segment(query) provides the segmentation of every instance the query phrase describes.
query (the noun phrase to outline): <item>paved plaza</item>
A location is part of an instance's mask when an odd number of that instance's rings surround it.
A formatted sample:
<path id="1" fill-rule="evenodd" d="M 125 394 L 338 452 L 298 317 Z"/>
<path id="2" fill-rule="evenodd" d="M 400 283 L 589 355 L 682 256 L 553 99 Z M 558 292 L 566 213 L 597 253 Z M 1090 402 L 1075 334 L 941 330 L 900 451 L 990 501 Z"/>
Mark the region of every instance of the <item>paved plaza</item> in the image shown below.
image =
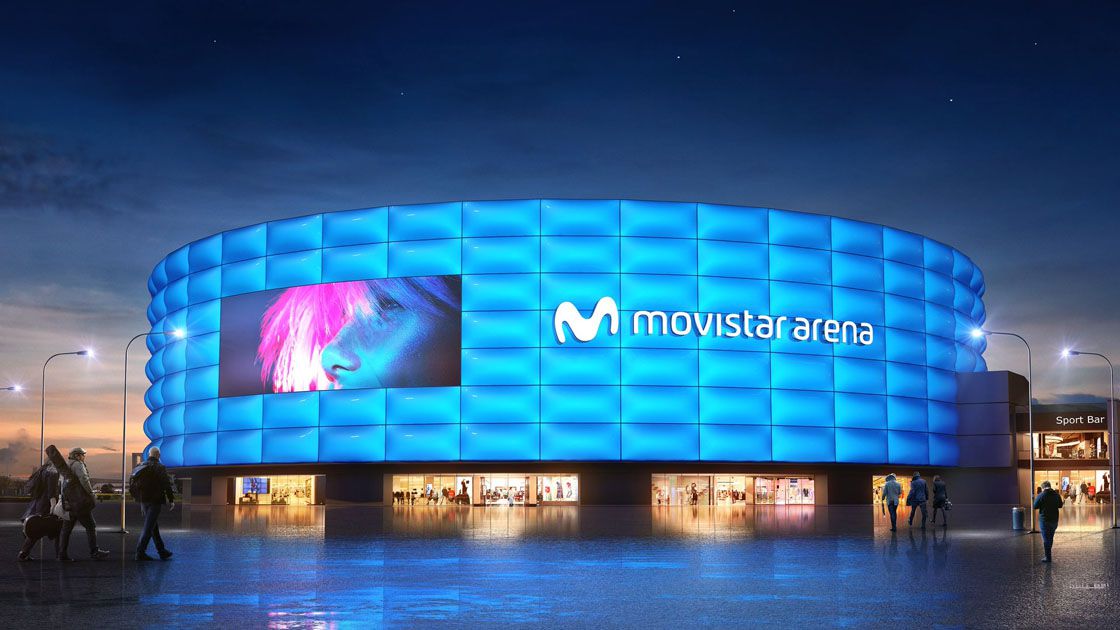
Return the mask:
<path id="1" fill-rule="evenodd" d="M 951 527 L 908 528 L 904 522 L 895 535 L 877 508 L 792 506 L 463 508 L 459 507 L 187 507 L 163 518 L 163 533 L 176 556 L 169 562 L 136 563 L 130 559 L 139 523 L 130 523 L 131 535 L 115 534 L 116 506 L 103 504 L 96 511 L 102 546 L 114 552 L 109 562 L 82 561 L 63 566 L 51 559 L 18 564 L 14 559 L 21 536 L 17 519 L 22 506 L 0 503 L 0 538 L 10 560 L 0 564 L 0 587 L 6 627 L 56 627 L 79 620 L 84 627 L 206 626 L 251 627 L 475 627 L 486 624 L 562 627 L 787 627 L 811 623 L 829 626 L 1113 627 L 1120 616 L 1117 566 L 1120 535 L 1108 528 L 1107 506 L 1079 506 L 1065 510 L 1052 565 L 1042 564 L 1039 536 L 1011 532 L 1009 507 L 957 506 Z M 79 530 L 71 544 L 77 558 L 85 540 Z"/>

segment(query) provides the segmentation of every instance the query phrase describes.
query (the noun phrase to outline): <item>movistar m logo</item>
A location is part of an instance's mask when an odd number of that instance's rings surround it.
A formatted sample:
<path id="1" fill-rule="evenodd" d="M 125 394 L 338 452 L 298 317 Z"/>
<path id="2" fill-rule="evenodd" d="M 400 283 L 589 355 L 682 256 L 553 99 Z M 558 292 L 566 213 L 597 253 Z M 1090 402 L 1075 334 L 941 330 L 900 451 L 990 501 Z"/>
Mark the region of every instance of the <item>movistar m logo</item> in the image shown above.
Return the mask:
<path id="1" fill-rule="evenodd" d="M 556 309 L 554 315 L 554 328 L 557 339 L 560 343 L 566 343 L 564 325 L 567 324 L 572 334 L 578 341 L 585 342 L 593 340 L 597 334 L 604 316 L 609 318 L 610 334 L 617 334 L 619 327 L 619 318 L 617 305 L 612 297 L 606 296 L 598 300 L 590 317 L 584 318 L 572 302 L 568 301 L 561 303 Z"/>

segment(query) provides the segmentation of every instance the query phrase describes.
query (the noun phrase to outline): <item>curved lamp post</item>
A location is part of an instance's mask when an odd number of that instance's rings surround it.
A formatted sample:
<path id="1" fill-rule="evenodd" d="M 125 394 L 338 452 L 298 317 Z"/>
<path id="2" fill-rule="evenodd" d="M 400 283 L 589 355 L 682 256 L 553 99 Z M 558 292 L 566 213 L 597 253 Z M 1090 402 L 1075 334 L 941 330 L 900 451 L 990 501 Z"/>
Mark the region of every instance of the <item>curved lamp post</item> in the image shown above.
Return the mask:
<path id="1" fill-rule="evenodd" d="M 1073 356 L 1094 356 L 1103 359 L 1108 365 L 1110 376 L 1110 393 L 1107 410 L 1109 433 L 1109 470 L 1111 514 L 1112 528 L 1117 528 L 1116 490 L 1115 439 L 1117 433 L 1115 425 L 1114 410 L 1115 399 L 1114 386 L 1114 368 L 1112 363 L 1105 355 L 1092 352 L 1083 352 L 1065 348 L 1062 352 L 1063 359 Z"/>
<path id="2" fill-rule="evenodd" d="M 0 391 L 10 391 L 18 393 L 22 391 L 22 386 L 18 385 L 11 386 L 0 388 Z"/>
<path id="3" fill-rule="evenodd" d="M 94 355 L 93 349 L 84 349 L 86 350 L 58 353 L 52 355 L 44 362 L 42 370 L 41 409 L 41 424 L 40 447 L 39 451 L 40 457 L 40 467 L 44 461 L 45 439 L 45 402 L 46 380 L 46 369 L 51 360 L 57 357 L 64 356 L 87 356 L 93 359 Z"/>
<path id="4" fill-rule="evenodd" d="M 128 454 L 127 447 L 127 438 L 128 356 L 131 345 L 137 340 L 151 336 L 172 336 L 178 339 L 184 338 L 185 332 L 179 328 L 171 332 L 149 332 L 136 335 L 126 344 L 124 355 L 124 367 L 122 413 L 122 443 L 121 456 L 122 462 L 121 467 L 122 491 L 120 507 L 120 528 L 118 533 L 128 533 L 126 529 L 126 510 L 128 471 L 127 458 Z"/>
<path id="5" fill-rule="evenodd" d="M 971 336 L 976 339 L 989 335 L 1009 336 L 1019 339 L 1027 349 L 1028 379 L 1028 428 L 1029 446 L 1028 450 L 1029 458 L 1029 479 L 1028 488 L 1029 496 L 1033 498 L 1034 476 L 1034 453 L 1033 412 L 1033 366 L 1030 346 L 1026 339 L 1018 334 L 1010 332 L 993 331 L 975 327 L 971 332 Z M 1036 533 L 1034 526 L 1034 509 L 1028 509 L 1029 521 L 1028 533 Z"/>

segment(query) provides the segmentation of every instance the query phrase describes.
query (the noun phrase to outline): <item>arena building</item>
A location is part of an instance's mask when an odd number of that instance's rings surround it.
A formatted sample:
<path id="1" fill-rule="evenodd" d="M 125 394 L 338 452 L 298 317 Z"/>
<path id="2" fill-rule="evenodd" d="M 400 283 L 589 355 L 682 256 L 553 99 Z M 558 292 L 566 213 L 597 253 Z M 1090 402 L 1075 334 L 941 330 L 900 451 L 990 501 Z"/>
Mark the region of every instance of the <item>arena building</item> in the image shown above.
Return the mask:
<path id="1" fill-rule="evenodd" d="M 157 264 L 149 280 L 151 331 L 186 336 L 150 335 L 145 433 L 199 502 L 286 505 L 346 501 L 487 505 L 610 504 L 806 504 L 871 502 L 884 474 L 941 473 L 955 478 L 955 501 L 1016 501 L 1015 414 L 1026 405 L 1025 380 L 1014 374 L 986 371 L 983 340 L 969 334 L 985 322 L 983 275 L 969 257 L 947 245 L 903 230 L 846 219 L 784 210 L 677 202 L 542 199 L 404 205 L 315 214 L 230 230 L 183 246 Z"/>

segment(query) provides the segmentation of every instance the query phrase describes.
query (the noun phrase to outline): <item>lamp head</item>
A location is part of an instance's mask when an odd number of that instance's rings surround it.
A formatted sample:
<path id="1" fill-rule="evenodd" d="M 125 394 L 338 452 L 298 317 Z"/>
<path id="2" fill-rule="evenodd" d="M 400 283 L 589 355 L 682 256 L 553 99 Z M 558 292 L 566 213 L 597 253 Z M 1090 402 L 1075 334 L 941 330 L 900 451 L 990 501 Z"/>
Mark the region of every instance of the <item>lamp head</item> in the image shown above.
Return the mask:
<path id="1" fill-rule="evenodd" d="M 22 391 L 22 386 L 18 384 L 12 386 L 12 391 L 17 392 L 17 393 Z"/>
<path id="2" fill-rule="evenodd" d="M 1062 357 L 1067 358 L 1073 356 L 1078 356 L 1083 353 L 1073 350 L 1067 348 L 1062 350 Z"/>
<path id="3" fill-rule="evenodd" d="M 177 328 L 172 331 L 171 335 L 177 339 L 182 339 L 185 337 L 186 333 L 183 329 Z"/>
<path id="4" fill-rule="evenodd" d="M 984 332 L 981 328 L 977 327 L 972 329 L 970 334 L 973 339 L 978 339 L 984 336 Z"/>
<path id="5" fill-rule="evenodd" d="M 76 353 L 77 355 L 82 356 L 86 356 L 89 358 L 95 358 L 95 351 L 90 348 L 88 349 L 84 349 Z"/>

